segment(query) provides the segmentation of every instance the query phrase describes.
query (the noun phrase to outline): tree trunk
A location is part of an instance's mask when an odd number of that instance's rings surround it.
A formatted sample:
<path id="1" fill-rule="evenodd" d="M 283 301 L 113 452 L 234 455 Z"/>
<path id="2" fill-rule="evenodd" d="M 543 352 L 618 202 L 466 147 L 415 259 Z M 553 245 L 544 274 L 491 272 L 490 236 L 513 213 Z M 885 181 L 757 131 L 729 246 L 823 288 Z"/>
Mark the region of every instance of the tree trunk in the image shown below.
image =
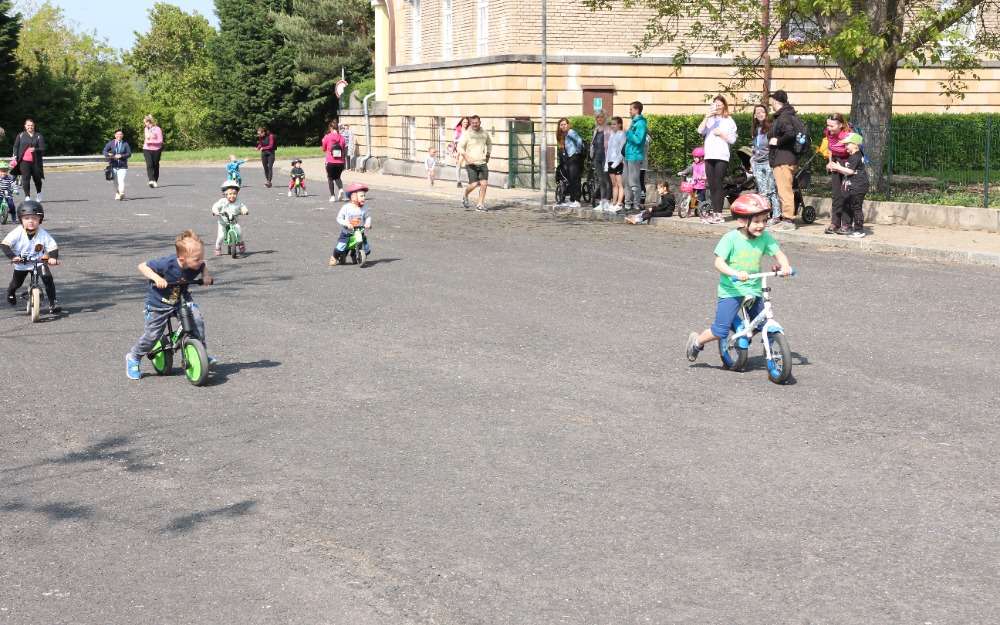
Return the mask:
<path id="1" fill-rule="evenodd" d="M 887 191 L 888 181 L 886 177 L 888 159 L 890 155 L 888 148 L 890 139 L 890 128 L 896 68 L 895 62 L 870 65 L 858 65 L 842 69 L 852 88 L 852 101 L 850 121 L 864 136 L 864 151 L 871 163 L 872 189 L 883 193 Z"/>

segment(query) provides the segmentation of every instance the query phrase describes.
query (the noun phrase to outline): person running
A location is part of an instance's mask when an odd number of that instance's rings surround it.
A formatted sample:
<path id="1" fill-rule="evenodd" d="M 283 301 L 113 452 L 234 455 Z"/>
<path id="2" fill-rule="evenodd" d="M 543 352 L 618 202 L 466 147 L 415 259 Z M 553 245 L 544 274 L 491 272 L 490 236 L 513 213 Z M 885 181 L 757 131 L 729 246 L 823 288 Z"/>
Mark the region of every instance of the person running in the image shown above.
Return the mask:
<path id="1" fill-rule="evenodd" d="M 102 152 L 108 161 L 112 174 L 112 182 L 116 188 L 115 201 L 125 200 L 125 181 L 128 170 L 128 160 L 132 154 L 131 147 L 124 138 L 123 129 L 117 129 L 114 134 L 114 138 L 105 145 Z"/>
<path id="2" fill-rule="evenodd" d="M 466 163 L 466 170 L 469 177 L 469 184 L 463 192 L 462 203 L 464 208 L 469 209 L 469 195 L 478 187 L 479 195 L 476 211 L 486 211 L 485 204 L 485 198 L 488 185 L 489 172 L 488 164 L 492 147 L 491 139 L 488 133 L 481 128 L 481 121 L 478 115 L 474 115 L 469 118 L 469 128 L 464 131 L 457 145 L 458 156 Z"/>
<path id="3" fill-rule="evenodd" d="M 341 177 L 345 167 L 347 146 L 343 136 L 338 133 L 338 124 L 335 119 L 328 124 L 328 133 L 322 138 L 322 147 L 326 157 L 326 170 L 330 195 L 329 202 L 335 202 L 343 195 L 343 184 Z"/>
<path id="4" fill-rule="evenodd" d="M 158 181 L 160 170 L 160 160 L 162 152 L 164 139 L 162 130 L 156 123 L 155 118 L 151 115 L 147 114 L 144 118 L 144 133 L 143 154 L 145 162 L 148 181 L 148 187 L 153 188 L 158 187 Z"/>
<path id="5" fill-rule="evenodd" d="M 36 194 L 34 198 L 35 202 L 42 202 L 42 183 L 44 176 L 43 158 L 45 151 L 45 141 L 43 135 L 36 131 L 34 121 L 28 117 L 24 124 L 24 130 L 15 137 L 13 149 L 15 164 L 15 173 L 20 175 L 25 199 L 29 198 L 32 180 L 35 184 Z"/>
<path id="6" fill-rule="evenodd" d="M 275 160 L 276 144 L 276 138 L 273 132 L 269 131 L 266 127 L 262 126 L 257 129 L 258 139 L 256 148 L 260 153 L 266 181 L 264 186 L 269 189 L 272 185 L 273 169 Z"/>
<path id="7" fill-rule="evenodd" d="M 711 209 L 710 223 L 723 223 L 722 209 L 725 196 L 723 189 L 723 183 L 729 163 L 730 155 L 730 147 L 737 140 L 737 125 L 730 115 L 726 99 L 721 95 L 717 95 L 710 104 L 708 113 L 698 127 L 698 131 L 704 139 L 706 175 L 710 195 Z"/>

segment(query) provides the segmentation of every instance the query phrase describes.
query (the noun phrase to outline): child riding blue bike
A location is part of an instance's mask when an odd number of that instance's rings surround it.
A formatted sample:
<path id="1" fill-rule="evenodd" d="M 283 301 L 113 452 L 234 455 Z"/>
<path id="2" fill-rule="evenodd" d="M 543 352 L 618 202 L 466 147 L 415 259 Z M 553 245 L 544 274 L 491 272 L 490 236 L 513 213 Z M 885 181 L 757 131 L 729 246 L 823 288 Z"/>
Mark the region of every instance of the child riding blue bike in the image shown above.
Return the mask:
<path id="1" fill-rule="evenodd" d="M 237 158 L 233 153 L 229 157 L 229 162 L 226 166 L 227 172 L 227 180 L 234 180 L 242 187 L 242 180 L 240 172 L 240 167 L 247 162 Z"/>
<path id="2" fill-rule="evenodd" d="M 719 349 L 725 366 L 728 347 L 726 341 L 743 307 L 747 305 L 746 317 L 760 323 L 765 316 L 765 302 L 762 293 L 761 277 L 755 273 L 759 271 L 762 257 L 766 254 L 775 258 L 779 264 L 772 275 L 787 276 L 793 273 L 788 259 L 772 235 L 766 231 L 770 208 L 766 199 L 757 193 L 747 193 L 738 197 L 731 206 L 731 211 L 739 220 L 740 228 L 730 231 L 720 240 L 715 249 L 715 267 L 721 274 L 717 292 L 718 297 L 714 324 L 700 333 L 693 332 L 689 335 L 686 351 L 687 358 L 694 363 L 706 344 L 715 341 L 722 341 L 724 347 Z M 777 334 L 781 329 L 768 318 L 767 323 L 773 325 Z M 728 364 L 726 368 L 739 368 Z M 772 352 L 768 343 L 768 355 Z M 781 363 L 790 368 L 790 363 Z"/>

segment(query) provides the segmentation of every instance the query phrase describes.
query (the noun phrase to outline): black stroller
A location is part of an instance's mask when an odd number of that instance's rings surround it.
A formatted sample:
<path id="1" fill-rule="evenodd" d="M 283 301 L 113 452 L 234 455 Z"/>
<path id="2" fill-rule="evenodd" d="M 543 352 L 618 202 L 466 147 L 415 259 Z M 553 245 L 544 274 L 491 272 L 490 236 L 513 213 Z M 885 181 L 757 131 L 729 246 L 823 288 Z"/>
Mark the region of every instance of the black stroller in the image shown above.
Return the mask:
<path id="1" fill-rule="evenodd" d="M 750 161 L 753 151 L 745 145 L 737 151 L 740 158 L 741 164 L 732 175 L 727 177 L 724 181 L 724 192 L 730 206 L 741 193 L 757 191 L 756 181 L 753 175 Z M 814 152 L 800 164 L 793 178 L 793 185 L 795 208 L 794 214 L 801 217 L 804 223 L 811 224 L 816 221 L 817 215 L 815 207 L 809 205 L 805 205 L 802 190 L 810 187 L 812 174 L 811 166 L 818 153 Z"/>

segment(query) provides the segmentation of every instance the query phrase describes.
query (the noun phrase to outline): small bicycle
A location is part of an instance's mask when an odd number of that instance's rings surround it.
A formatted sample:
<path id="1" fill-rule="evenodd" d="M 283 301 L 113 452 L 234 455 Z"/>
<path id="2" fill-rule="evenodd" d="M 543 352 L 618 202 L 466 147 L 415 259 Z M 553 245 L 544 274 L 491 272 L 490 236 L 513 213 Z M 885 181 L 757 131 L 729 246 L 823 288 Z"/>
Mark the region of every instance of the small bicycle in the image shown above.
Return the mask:
<path id="1" fill-rule="evenodd" d="M 304 179 L 300 177 L 293 177 L 292 180 L 292 190 L 296 197 L 305 197 L 308 195 L 304 186 Z"/>
<path id="2" fill-rule="evenodd" d="M 749 279 L 761 279 L 761 297 L 763 304 L 762 310 L 754 319 L 749 319 L 749 314 L 758 298 L 747 296 L 744 300 L 733 323 L 732 330 L 726 339 L 719 341 L 720 356 L 724 369 L 743 372 L 748 361 L 749 349 L 754 335 L 761 333 L 767 338 L 762 340 L 767 364 L 769 380 L 777 384 L 784 384 L 790 379 L 792 368 L 792 357 L 790 348 L 782 326 L 774 320 L 767 278 L 797 274 L 794 270 L 789 274 L 784 274 L 778 271 L 750 274 Z M 733 282 L 740 282 L 733 277 Z"/>
<path id="3" fill-rule="evenodd" d="M 224 229 L 223 243 L 227 246 L 227 253 L 234 259 L 239 257 L 240 246 L 242 241 L 239 230 L 236 226 L 238 219 L 236 216 L 230 217 L 224 213 L 220 213 L 218 217 L 223 221 Z"/>
<path id="4" fill-rule="evenodd" d="M 163 336 L 155 342 L 147 356 L 151 362 L 154 370 L 159 375 L 167 375 L 171 372 L 175 351 L 180 353 L 182 367 L 189 382 L 196 386 L 203 386 L 209 374 L 209 361 L 203 340 L 198 333 L 191 309 L 191 303 L 182 302 L 168 320 Z M 199 279 L 191 282 L 183 281 L 167 284 L 168 288 L 203 284 L 203 280 Z M 175 329 L 172 317 L 179 318 L 179 326 Z"/>
<path id="5" fill-rule="evenodd" d="M 706 200 L 698 200 L 697 191 L 694 187 L 694 178 L 689 177 L 680 183 L 680 194 L 681 196 L 677 211 L 678 217 L 682 218 L 686 218 L 690 216 L 705 216 L 710 210 L 710 203 Z"/>
<path id="6" fill-rule="evenodd" d="M 0 197 L 0 223 L 7 224 L 8 220 L 15 221 L 14 214 L 15 216 L 15 210 L 13 197 Z"/>
<path id="7" fill-rule="evenodd" d="M 36 244 L 33 255 L 22 258 L 22 263 L 17 263 L 31 265 L 30 276 L 27 290 L 21 295 L 26 301 L 26 310 L 32 323 L 38 322 L 41 314 L 41 304 L 44 291 L 42 282 L 42 278 L 49 270 L 48 266 L 49 258 L 41 244 Z"/>
<path id="8" fill-rule="evenodd" d="M 348 240 L 346 251 L 350 255 L 352 262 L 360 267 L 364 267 L 367 259 L 367 253 L 365 249 L 367 242 L 364 225 L 359 222 L 351 223 L 354 229 Z"/>

